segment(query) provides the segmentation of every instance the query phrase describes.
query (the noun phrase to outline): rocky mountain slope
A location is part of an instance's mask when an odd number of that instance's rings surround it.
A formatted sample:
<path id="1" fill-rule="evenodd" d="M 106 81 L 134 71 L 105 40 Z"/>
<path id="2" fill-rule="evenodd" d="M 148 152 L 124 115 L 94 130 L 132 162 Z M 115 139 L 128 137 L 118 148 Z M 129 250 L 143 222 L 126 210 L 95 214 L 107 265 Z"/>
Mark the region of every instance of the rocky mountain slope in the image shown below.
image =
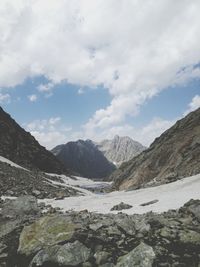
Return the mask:
<path id="1" fill-rule="evenodd" d="M 127 136 L 121 137 L 117 135 L 111 140 L 104 140 L 98 143 L 96 143 L 98 148 L 110 162 L 112 162 L 118 166 L 122 165 L 120 164 L 127 161 L 131 159 L 142 152 L 142 151 L 146 149 L 143 145 L 138 142 L 134 141 L 134 140 Z"/>
<path id="2" fill-rule="evenodd" d="M 58 146 L 53 149 L 52 152 L 66 167 L 80 175 L 84 177 L 93 178 L 104 178 L 108 176 L 115 168 L 115 166 L 107 160 L 105 156 L 97 149 L 96 145 L 94 145 L 92 141 L 88 140 L 84 141 L 83 140 L 79 140 L 75 142 L 68 142 L 67 144 Z"/>
<path id="3" fill-rule="evenodd" d="M 20 165 L 27 168 L 32 169 L 38 169 L 47 172 L 55 173 L 59 173 L 68 172 L 64 166 L 54 155 L 39 144 L 31 134 L 27 132 L 22 128 L 0 107 L 0 155 L 11 160 Z"/>
<path id="4" fill-rule="evenodd" d="M 85 210 L 81 212 L 68 212 L 64 214 L 60 211 L 37 203 L 36 199 L 31 196 L 24 196 L 14 200 L 0 201 L 0 266 L 5 267 L 73 267 L 137 267 L 200 267 L 200 257 L 199 253 L 200 243 L 200 200 L 191 200 L 178 210 L 172 210 L 161 214 L 149 213 L 141 215 L 128 215 L 121 213 L 115 214 L 100 214 L 90 213 Z"/>
<path id="5" fill-rule="evenodd" d="M 3 196 L 16 197 L 22 195 L 32 195 L 38 198 L 43 199 L 51 198 L 60 199 L 71 196 L 82 195 L 78 188 L 71 186 L 70 185 L 66 186 L 60 178 L 52 175 L 50 176 L 44 173 L 37 170 L 31 171 L 23 168 L 10 161 L 9 161 L 4 158 L 0 157 L 0 197 Z"/>
<path id="6" fill-rule="evenodd" d="M 166 183 L 188 176 L 194 175 L 200 172 L 200 108 L 193 112 L 192 112 L 184 118 L 176 122 L 176 124 L 164 133 L 152 143 L 150 147 L 139 155 L 128 162 L 123 164 L 118 170 L 111 175 L 111 177 L 114 181 L 114 189 L 133 189 L 149 185 Z"/>

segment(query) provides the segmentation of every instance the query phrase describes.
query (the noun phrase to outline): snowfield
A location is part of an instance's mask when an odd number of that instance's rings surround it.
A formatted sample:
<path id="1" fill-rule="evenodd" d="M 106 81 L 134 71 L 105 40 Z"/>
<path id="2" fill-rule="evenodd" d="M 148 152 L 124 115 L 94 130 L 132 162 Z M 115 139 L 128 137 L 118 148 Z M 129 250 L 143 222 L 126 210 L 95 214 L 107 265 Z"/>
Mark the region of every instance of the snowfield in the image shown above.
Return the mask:
<path id="1" fill-rule="evenodd" d="M 63 181 L 65 183 L 69 185 L 84 187 L 86 188 L 91 187 L 97 187 L 105 185 L 110 185 L 111 183 L 112 182 L 95 181 L 91 179 L 86 178 L 82 177 L 74 176 L 73 175 L 74 179 L 66 176 L 65 175 L 61 175 L 55 174 L 46 173 L 47 175 L 61 178 Z"/>
<path id="2" fill-rule="evenodd" d="M 83 194 L 88 196 L 89 195 L 93 195 L 95 194 L 88 190 L 90 189 L 99 188 L 103 188 L 107 187 L 111 185 L 111 182 L 95 181 L 92 180 L 87 178 L 82 177 L 74 176 L 74 178 L 66 177 L 68 176 L 62 175 L 53 174 L 45 173 L 51 177 L 58 177 L 64 182 L 62 183 L 48 179 L 48 182 L 53 184 L 56 185 L 70 187 L 81 192 Z"/>
<path id="3" fill-rule="evenodd" d="M 110 187 L 111 183 L 109 182 L 100 182 L 85 178 L 79 177 L 70 178 L 64 175 L 51 174 L 47 173 L 48 177 L 47 182 L 56 185 L 73 188 L 79 191 L 83 195 L 81 196 L 69 197 L 62 200 L 48 199 L 41 199 L 40 202 L 44 202 L 53 206 L 54 207 L 59 207 L 65 211 L 71 210 L 80 211 L 86 209 L 91 212 L 104 213 L 116 213 L 119 211 L 110 211 L 113 206 L 122 202 L 134 206 L 130 209 L 121 211 L 128 214 L 136 213 L 140 214 L 152 211 L 159 213 L 173 209 L 178 209 L 191 199 L 200 199 L 200 174 L 182 179 L 172 183 L 148 188 L 130 191 L 118 191 L 102 194 L 93 193 L 90 189 Z M 27 171 L 28 170 L 9 160 L 1 156 L 0 157 L 0 161 L 9 164 L 14 167 L 23 169 Z M 51 180 L 51 176 L 56 176 L 62 179 L 63 183 Z M 158 200 L 156 203 L 145 206 L 140 205 L 154 200 Z M 7 195 L 5 198 L 9 198 Z"/>
<path id="4" fill-rule="evenodd" d="M 131 214 L 137 213 L 140 214 L 152 211 L 158 213 L 166 211 L 170 209 L 176 209 L 180 207 L 192 198 L 195 199 L 200 199 L 200 174 L 198 174 L 169 184 L 126 192 L 127 191 L 116 191 L 111 193 L 105 194 L 96 194 L 84 189 L 85 196 L 73 197 L 66 198 L 62 200 L 46 199 L 42 201 L 55 207 L 61 207 L 64 211 L 71 210 L 80 211 L 86 209 L 91 212 L 104 213 L 116 213 L 119 211 L 109 211 L 113 206 L 118 204 L 122 201 L 133 206 L 132 208 L 127 210 L 123 210 L 124 213 Z M 96 183 L 91 180 L 79 177 L 77 181 L 78 185 L 90 184 L 96 186 Z M 142 204 L 153 200 L 158 200 L 158 202 L 150 205 L 144 206 L 139 206 Z M 61 176 L 66 182 L 67 187 L 67 181 L 70 183 L 74 183 L 75 188 L 77 189 L 75 181 L 71 181 L 72 179 Z"/>

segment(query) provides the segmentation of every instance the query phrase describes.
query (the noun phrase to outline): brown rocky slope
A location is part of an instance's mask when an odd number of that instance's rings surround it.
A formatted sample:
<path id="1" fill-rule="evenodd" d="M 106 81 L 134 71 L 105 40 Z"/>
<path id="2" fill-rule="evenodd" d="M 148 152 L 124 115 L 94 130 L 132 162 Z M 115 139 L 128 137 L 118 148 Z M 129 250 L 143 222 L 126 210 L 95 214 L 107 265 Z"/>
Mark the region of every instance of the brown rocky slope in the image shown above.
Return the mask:
<path id="1" fill-rule="evenodd" d="M 200 173 L 200 108 L 195 111 L 190 113 L 184 118 L 176 122 L 175 125 L 166 131 L 158 138 L 156 138 L 149 148 L 131 160 L 125 163 L 116 171 L 111 175 L 111 179 L 114 180 L 114 188 L 119 190 L 128 189 L 134 189 L 150 185 L 155 185 L 167 183 L 178 179 Z"/>

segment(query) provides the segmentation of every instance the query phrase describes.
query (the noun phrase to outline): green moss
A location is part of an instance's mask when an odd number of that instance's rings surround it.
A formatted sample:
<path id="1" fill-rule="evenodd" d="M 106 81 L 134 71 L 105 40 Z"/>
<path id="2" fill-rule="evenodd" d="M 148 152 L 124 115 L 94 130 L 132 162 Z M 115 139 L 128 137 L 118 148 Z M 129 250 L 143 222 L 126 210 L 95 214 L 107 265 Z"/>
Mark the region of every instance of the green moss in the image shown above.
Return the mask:
<path id="1" fill-rule="evenodd" d="M 22 254 L 28 255 L 32 254 L 41 249 L 50 246 L 57 244 L 63 241 L 66 241 L 70 240 L 73 235 L 76 228 L 76 225 L 68 221 L 66 217 L 62 216 L 47 216 L 40 219 L 31 225 L 29 226 L 24 227 L 20 237 L 20 242 L 18 251 Z"/>
<path id="2" fill-rule="evenodd" d="M 199 245 L 200 245 L 200 234 L 194 231 L 190 230 L 185 230 L 187 231 L 180 231 L 179 233 L 179 237 L 181 242 L 186 244 Z"/>

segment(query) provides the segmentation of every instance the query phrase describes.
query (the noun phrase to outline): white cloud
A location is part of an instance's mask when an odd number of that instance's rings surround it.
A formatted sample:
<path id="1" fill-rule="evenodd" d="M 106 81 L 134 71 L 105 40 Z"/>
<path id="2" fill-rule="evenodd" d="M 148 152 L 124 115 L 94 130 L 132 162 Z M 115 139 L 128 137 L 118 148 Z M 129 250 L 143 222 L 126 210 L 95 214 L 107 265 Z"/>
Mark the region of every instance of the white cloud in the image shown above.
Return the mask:
<path id="1" fill-rule="evenodd" d="M 10 103 L 11 99 L 10 95 L 7 93 L 6 94 L 0 93 L 0 104 L 5 103 Z"/>
<path id="2" fill-rule="evenodd" d="M 116 134 L 120 136 L 129 136 L 133 138 L 135 140 L 142 143 L 143 145 L 148 146 L 153 142 L 155 138 L 160 136 L 163 132 L 169 128 L 175 123 L 176 119 L 172 120 L 165 120 L 161 118 L 153 118 L 150 122 L 143 126 L 139 127 L 135 127 L 129 124 L 124 124 L 116 126 L 109 127 L 103 130 L 97 132 L 95 131 L 86 131 L 84 128 L 83 131 L 72 133 L 71 138 L 71 139 L 75 140 L 80 139 L 88 139 L 88 138 L 96 141 L 100 141 L 104 139 L 112 139 Z"/>
<path id="3" fill-rule="evenodd" d="M 191 99 L 193 100 L 189 103 L 188 108 L 185 112 L 184 115 L 186 115 L 191 112 L 195 110 L 200 107 L 200 95 L 196 95 Z"/>
<path id="4" fill-rule="evenodd" d="M 45 146 L 47 149 L 51 149 L 58 145 L 59 144 L 66 143 L 66 134 L 65 136 L 62 132 L 56 131 L 45 132 L 39 131 L 31 131 L 31 133 L 41 145 Z"/>
<path id="5" fill-rule="evenodd" d="M 110 105 L 104 109 L 97 110 L 85 125 L 85 131 L 94 132 L 121 125 L 128 114 L 133 116 L 137 114 L 140 107 L 144 102 L 169 86 L 179 83 L 185 83 L 189 80 L 200 76 L 199 61 L 200 63 L 200 0 L 194 0 L 164 0 L 160 1 L 148 0 L 141 1 L 133 0 L 75 0 L 71 1 L 41 0 L 6 0 L 1 3 L 0 10 L 0 86 L 13 86 L 20 83 L 29 76 L 45 75 L 49 83 L 38 88 L 48 96 L 52 94 L 53 85 L 65 81 L 82 87 L 86 86 L 93 87 L 102 85 L 107 88 L 112 98 Z"/>
<path id="6" fill-rule="evenodd" d="M 53 95 L 53 91 L 55 84 L 51 82 L 45 84 L 41 84 L 37 87 L 38 91 L 45 94 L 45 97 L 51 97 Z"/>
<path id="7" fill-rule="evenodd" d="M 37 95 L 33 94 L 31 95 L 29 95 L 28 98 L 30 102 L 36 102 L 38 98 Z"/>
<path id="8" fill-rule="evenodd" d="M 60 117 L 52 117 L 48 119 L 39 120 L 35 120 L 29 123 L 27 123 L 23 125 L 27 131 L 31 132 L 32 135 L 37 139 L 39 143 L 49 149 L 51 149 L 57 145 L 62 143 L 66 143 L 69 137 L 68 136 L 70 131 L 72 130 L 71 127 L 66 127 L 68 126 L 64 125 Z"/>

